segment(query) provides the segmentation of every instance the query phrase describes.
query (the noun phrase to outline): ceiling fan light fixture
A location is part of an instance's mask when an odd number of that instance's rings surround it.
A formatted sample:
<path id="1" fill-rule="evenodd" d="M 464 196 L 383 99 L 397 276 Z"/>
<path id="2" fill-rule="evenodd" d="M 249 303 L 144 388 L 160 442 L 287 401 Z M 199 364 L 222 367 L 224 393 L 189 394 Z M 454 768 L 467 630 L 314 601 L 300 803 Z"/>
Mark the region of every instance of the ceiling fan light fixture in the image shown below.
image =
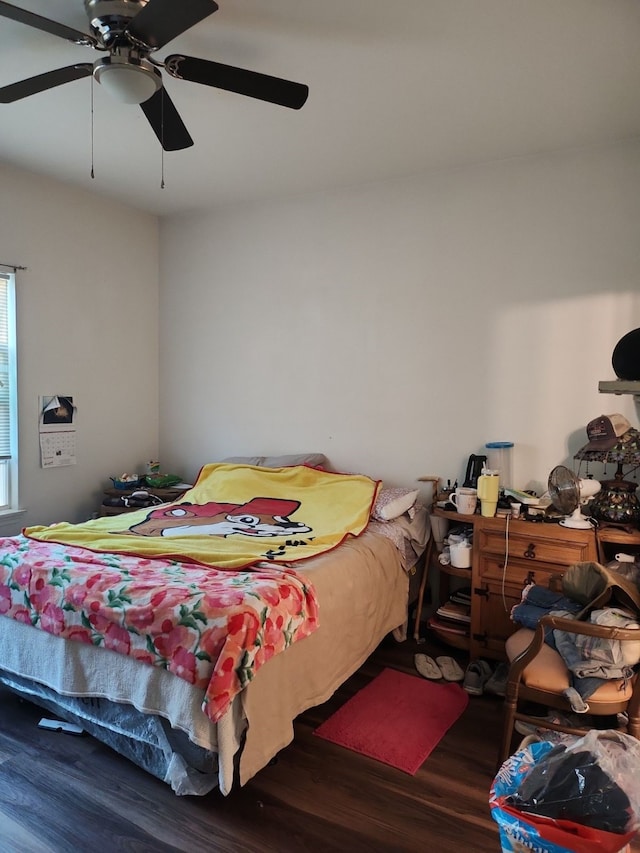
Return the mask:
<path id="1" fill-rule="evenodd" d="M 0 103 L 11 103 L 91 75 L 120 103 L 138 104 L 165 151 L 177 151 L 193 146 L 193 141 L 163 84 L 160 68 L 174 78 L 232 92 L 292 109 L 300 109 L 308 98 L 308 86 L 254 71 L 194 57 L 179 55 L 169 56 L 162 62 L 151 59 L 151 55 L 219 9 L 216 0 L 84 0 L 91 35 L 0 0 L 0 20 L 9 19 L 73 43 L 109 53 L 106 57 L 94 63 L 79 62 L 0 87 Z"/>
<path id="2" fill-rule="evenodd" d="M 149 62 L 143 59 L 125 58 L 112 55 L 99 60 L 94 66 L 93 76 L 113 98 L 123 103 L 134 104 L 143 103 L 153 96 L 162 86 L 162 80 L 160 72 Z"/>

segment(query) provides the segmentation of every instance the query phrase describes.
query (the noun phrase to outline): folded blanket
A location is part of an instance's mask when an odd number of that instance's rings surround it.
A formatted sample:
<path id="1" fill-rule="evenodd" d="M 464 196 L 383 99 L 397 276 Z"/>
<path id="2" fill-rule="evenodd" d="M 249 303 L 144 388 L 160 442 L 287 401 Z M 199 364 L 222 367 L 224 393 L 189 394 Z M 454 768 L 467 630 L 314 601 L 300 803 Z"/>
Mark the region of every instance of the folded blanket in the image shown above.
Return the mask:
<path id="1" fill-rule="evenodd" d="M 335 548 L 348 536 L 360 534 L 366 526 L 381 483 L 364 476 L 332 473 L 303 466 L 276 469 L 222 463 L 204 465 L 194 487 L 175 503 L 73 525 L 68 523 L 25 529 L 24 534 L 32 539 L 82 547 L 100 552 L 185 560 L 222 569 L 239 569 L 261 562 L 297 562 Z"/>

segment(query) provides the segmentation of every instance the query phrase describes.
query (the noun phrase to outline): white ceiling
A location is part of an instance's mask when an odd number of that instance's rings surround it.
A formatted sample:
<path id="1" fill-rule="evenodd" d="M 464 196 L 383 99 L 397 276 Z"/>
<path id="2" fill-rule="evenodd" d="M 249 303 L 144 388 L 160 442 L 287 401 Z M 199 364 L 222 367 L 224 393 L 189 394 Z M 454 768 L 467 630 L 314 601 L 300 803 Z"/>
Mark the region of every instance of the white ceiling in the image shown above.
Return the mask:
<path id="1" fill-rule="evenodd" d="M 192 149 L 164 154 L 165 189 L 161 189 L 162 149 L 138 106 L 116 103 L 95 83 L 94 88 L 94 180 L 91 176 L 91 81 L 86 78 L 0 108 L 0 156 L 5 162 L 60 179 L 161 215 L 250 200 L 285 196 L 570 147 L 600 145 L 640 137 L 640 0 L 218 0 L 219 10 L 158 52 L 157 58 L 180 52 L 309 84 L 310 96 L 299 112 L 165 76 L 166 88 L 196 143 Z M 76 62 L 92 62 L 103 54 L 0 17 L 0 86 Z M 82 0 L 12 0 L 13 4 L 81 30 L 88 31 Z"/>

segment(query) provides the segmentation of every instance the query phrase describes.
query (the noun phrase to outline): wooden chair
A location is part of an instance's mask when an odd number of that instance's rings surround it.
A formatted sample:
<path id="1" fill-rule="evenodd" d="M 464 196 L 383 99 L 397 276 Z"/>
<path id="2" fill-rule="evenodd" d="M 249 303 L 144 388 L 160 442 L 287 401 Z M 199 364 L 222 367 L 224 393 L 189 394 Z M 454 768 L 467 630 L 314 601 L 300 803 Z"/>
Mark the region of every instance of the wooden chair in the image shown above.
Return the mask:
<path id="1" fill-rule="evenodd" d="M 590 711 L 585 715 L 585 726 L 580 728 L 552 722 L 528 714 L 522 709 L 525 702 L 538 704 L 567 714 L 571 713 L 571 706 L 562 693 L 570 684 L 570 674 L 561 655 L 544 641 L 545 629 L 558 629 L 572 633 L 638 643 L 640 639 L 640 631 L 632 628 L 620 629 L 557 616 L 547 615 L 540 620 L 535 631 L 523 628 L 518 630 L 507 639 L 505 647 L 510 664 L 505 696 L 503 733 L 499 754 L 499 767 L 511 754 L 515 721 L 522 721 L 537 727 L 581 736 L 591 728 L 590 716 L 613 716 L 624 711 L 628 717 L 627 732 L 640 740 L 640 678 L 636 672 L 630 680 L 608 680 L 587 699 Z"/>

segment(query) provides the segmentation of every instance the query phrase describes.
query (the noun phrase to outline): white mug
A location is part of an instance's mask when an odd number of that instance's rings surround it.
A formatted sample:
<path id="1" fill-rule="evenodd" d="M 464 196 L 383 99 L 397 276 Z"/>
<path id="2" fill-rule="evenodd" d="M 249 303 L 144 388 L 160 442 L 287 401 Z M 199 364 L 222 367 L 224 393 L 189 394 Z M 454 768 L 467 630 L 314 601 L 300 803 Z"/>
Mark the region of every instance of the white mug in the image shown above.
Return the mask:
<path id="1" fill-rule="evenodd" d="M 474 515 L 477 504 L 477 490 L 472 488 L 463 487 L 458 489 L 450 495 L 450 500 L 456 507 L 458 513 L 466 515 Z"/>
<path id="2" fill-rule="evenodd" d="M 631 555 L 624 553 L 619 553 L 615 555 L 615 559 L 617 562 L 630 563 L 634 563 L 636 559 L 633 555 Z"/>

